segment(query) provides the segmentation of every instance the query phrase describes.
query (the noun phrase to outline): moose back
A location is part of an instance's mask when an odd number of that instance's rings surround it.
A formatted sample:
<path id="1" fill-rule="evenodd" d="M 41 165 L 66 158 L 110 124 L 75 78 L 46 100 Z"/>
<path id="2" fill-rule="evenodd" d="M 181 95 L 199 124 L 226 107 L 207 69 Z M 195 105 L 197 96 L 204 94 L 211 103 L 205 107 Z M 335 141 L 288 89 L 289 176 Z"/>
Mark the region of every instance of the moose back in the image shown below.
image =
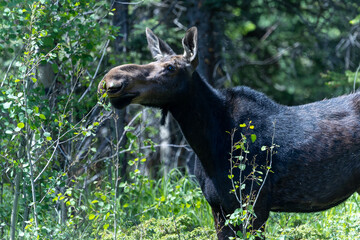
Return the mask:
<path id="1" fill-rule="evenodd" d="M 148 44 L 155 61 L 145 65 L 128 64 L 115 67 L 108 72 L 98 86 L 99 92 L 106 91 L 112 105 L 116 108 L 122 108 L 133 103 L 162 109 L 164 113 L 170 112 L 179 124 L 186 139 L 199 158 L 195 164 L 195 173 L 204 195 L 211 206 L 215 221 L 218 238 L 225 239 L 235 235 L 236 231 L 242 231 L 242 226 L 225 225 L 226 216 L 239 208 L 239 200 L 232 191 L 234 182 L 229 179 L 229 174 L 234 167 L 229 159 L 233 143 L 241 141 L 244 136 L 256 136 L 256 140 L 246 142 L 247 152 L 242 171 L 234 171 L 234 178 L 245 184 L 241 196 L 255 196 L 256 200 L 253 204 L 255 214 L 248 231 L 263 229 L 270 211 L 293 212 L 312 212 L 328 209 L 344 201 L 355 192 L 360 192 L 360 93 L 352 94 L 299 106 L 290 107 L 277 104 L 263 94 L 247 87 L 239 87 L 222 90 L 213 89 L 195 70 L 198 64 L 197 45 L 198 32 L 194 26 L 186 32 L 183 42 L 184 53 L 178 56 L 167 44 L 147 28 L 146 33 Z M 268 151 L 261 151 L 263 146 L 274 146 L 274 142 L 278 146 L 269 159 Z M 254 178 L 248 178 L 256 165 L 257 178 L 264 180 L 254 183 Z M 229 133 L 235 128 L 239 129 L 231 137 Z M 240 124 L 251 127 L 239 128 Z M 234 154 L 239 154 L 237 149 Z"/>

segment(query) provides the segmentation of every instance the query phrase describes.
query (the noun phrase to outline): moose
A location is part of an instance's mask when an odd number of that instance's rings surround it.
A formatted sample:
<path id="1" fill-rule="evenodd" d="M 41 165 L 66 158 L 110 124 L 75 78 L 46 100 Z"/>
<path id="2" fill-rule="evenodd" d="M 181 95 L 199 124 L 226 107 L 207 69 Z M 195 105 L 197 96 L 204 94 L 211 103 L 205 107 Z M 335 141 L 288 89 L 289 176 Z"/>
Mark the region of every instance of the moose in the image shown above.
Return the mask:
<path id="1" fill-rule="evenodd" d="M 256 193 L 257 199 L 253 207 L 254 215 L 251 229 L 263 231 L 270 211 L 283 212 L 312 212 L 325 210 L 340 204 L 356 192 L 360 193 L 360 92 L 299 106 L 286 106 L 276 103 L 262 93 L 243 86 L 219 90 L 212 87 L 196 70 L 198 63 L 198 32 L 196 26 L 187 30 L 182 42 L 184 53 L 180 55 L 175 54 L 168 44 L 154 34 L 150 29 L 146 28 L 148 46 L 155 61 L 145 65 L 127 64 L 112 68 L 99 83 L 98 91 L 102 92 L 106 91 L 111 104 L 119 110 L 130 104 L 139 104 L 161 109 L 163 114 L 170 113 L 178 123 L 184 136 L 198 157 L 195 163 L 195 174 L 204 195 L 212 209 L 218 239 L 227 239 L 238 231 L 242 231 L 241 226 L 225 224 L 227 216 L 240 207 L 234 193 L 230 191 L 233 187 L 229 174 L 232 162 L 228 158 L 232 148 L 232 138 L 228 133 L 234 129 L 233 141 L 239 141 L 250 132 L 257 137 L 255 141 L 248 141 L 248 159 L 254 159 L 245 164 L 243 179 L 252 171 L 254 162 L 257 166 L 269 166 L 271 170 L 261 184 L 245 184 L 244 194 Z M 271 157 L 271 167 L 266 151 L 261 151 L 262 146 L 272 146 L 275 142 L 277 146 Z M 253 128 L 240 128 L 240 124 L 251 124 Z M 268 169 L 259 167 L 257 172 L 265 174 Z M 237 172 L 235 178 L 240 176 Z"/>

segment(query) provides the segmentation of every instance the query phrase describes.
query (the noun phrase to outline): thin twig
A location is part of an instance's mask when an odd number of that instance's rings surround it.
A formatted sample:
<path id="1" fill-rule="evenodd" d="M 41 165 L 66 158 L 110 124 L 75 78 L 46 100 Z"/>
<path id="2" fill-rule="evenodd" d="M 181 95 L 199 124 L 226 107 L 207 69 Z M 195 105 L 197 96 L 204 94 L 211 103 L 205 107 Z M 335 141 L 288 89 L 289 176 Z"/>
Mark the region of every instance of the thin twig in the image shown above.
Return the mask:
<path id="1" fill-rule="evenodd" d="M 118 152 L 119 153 L 114 153 L 113 155 L 101 158 L 95 161 L 90 162 L 93 164 L 100 162 L 116 156 L 116 154 L 121 154 L 133 151 L 132 147 L 132 143 L 131 143 L 128 148 L 125 149 Z M 192 151 L 189 147 L 189 145 L 181 145 L 169 144 L 166 146 L 176 148 L 183 148 L 190 152 L 191 151 Z M 142 150 L 154 148 L 159 148 L 163 145 L 155 145 L 151 146 L 144 146 L 139 148 L 139 150 Z"/>
<path id="2" fill-rule="evenodd" d="M 51 156 L 50 157 L 47 162 L 45 166 L 42 170 L 37 176 L 34 180 L 35 183 L 38 179 L 43 173 L 46 169 L 53 158 L 54 155 L 58 147 L 59 143 L 59 138 L 56 142 L 56 146 L 55 146 Z"/>
<path id="3" fill-rule="evenodd" d="M 98 107 L 98 104 L 96 104 L 85 116 L 72 127 L 67 131 L 65 132 L 60 136 L 58 136 L 57 140 L 56 140 L 49 146 L 39 155 L 38 159 L 40 159 L 47 151 L 50 148 L 57 143 L 55 142 L 61 139 L 67 134 L 72 131 L 75 130 L 78 125 L 91 114 L 92 111 Z M 81 135 L 78 135 L 74 137 L 77 137 Z M 61 142 L 59 143 L 64 143 L 65 141 Z M 61 130 L 61 128 L 59 131 L 60 134 Z"/>
<path id="4" fill-rule="evenodd" d="M 54 155 L 57 148 L 58 147 L 61 136 L 61 133 L 62 126 L 60 126 L 59 129 L 58 137 L 54 144 L 56 144 L 56 145 L 53 152 L 51 156 L 47 162 L 47 164 L 45 166 L 35 179 L 34 182 L 38 179 L 48 166 Z M 79 77 L 78 77 L 70 93 L 64 108 L 63 114 L 62 114 L 60 119 L 62 120 L 63 116 L 64 116 L 68 105 L 70 101 L 70 99 L 75 89 L 77 83 L 79 79 Z M 41 154 L 38 159 L 43 155 Z M 95 108 L 93 106 L 93 108 L 90 112 Z M 62 135 L 63 137 L 64 135 L 64 134 Z"/>
<path id="5" fill-rule="evenodd" d="M 261 191 L 266 182 L 266 180 L 268 176 L 272 166 L 272 159 L 274 146 L 275 130 L 276 121 L 274 121 L 273 124 L 274 127 L 272 139 L 272 144 L 270 148 L 270 160 L 269 165 L 267 169 L 267 171 L 262 184 L 259 189 L 258 193 L 253 204 L 253 206 L 254 208 L 257 201 Z"/>
<path id="6" fill-rule="evenodd" d="M 356 71 L 354 79 L 353 90 L 355 93 L 356 89 L 356 82 L 358 73 L 360 69 L 360 63 Z"/>
<path id="7" fill-rule="evenodd" d="M 27 72 L 25 76 L 29 76 L 36 66 L 37 67 L 40 63 L 40 62 L 47 58 L 49 55 L 51 53 L 59 48 L 61 46 L 58 44 L 44 56 L 39 57 L 39 58 L 30 70 L 28 71 Z"/>
<path id="8" fill-rule="evenodd" d="M 11 68 L 16 59 L 20 54 L 23 50 L 24 48 L 24 44 L 15 56 L 12 61 L 8 67 L 7 72 L 6 72 L 4 77 L 3 79 L 0 87 L 2 87 L 4 83 Z"/>
<path id="9" fill-rule="evenodd" d="M 236 192 L 236 189 L 235 184 L 233 178 L 234 178 L 233 171 L 234 168 L 233 163 L 233 154 L 235 149 L 234 148 L 234 137 L 236 129 L 233 129 L 231 135 L 231 143 L 230 160 L 230 174 L 232 187 L 234 191 L 235 196 L 237 200 L 240 204 L 240 207 L 242 207 L 242 203 L 238 196 Z M 241 195 L 241 191 L 240 191 L 239 195 Z M 241 173 L 240 175 L 240 180 L 241 178 Z M 240 182 L 241 184 L 241 179 Z M 241 189 L 241 185 L 240 188 Z"/>
<path id="10" fill-rule="evenodd" d="M 107 41 L 104 46 L 102 50 L 102 54 L 100 59 L 96 70 L 94 74 L 88 87 L 79 99 L 78 102 L 80 102 L 90 90 L 94 81 L 96 77 L 101 64 L 106 51 L 106 49 L 110 41 L 111 40 L 107 40 Z"/>
<path id="11" fill-rule="evenodd" d="M 144 2 L 144 0 L 136 2 L 133 3 L 131 2 L 127 2 L 115 1 L 113 1 L 120 4 L 129 5 L 136 5 L 140 4 Z"/>

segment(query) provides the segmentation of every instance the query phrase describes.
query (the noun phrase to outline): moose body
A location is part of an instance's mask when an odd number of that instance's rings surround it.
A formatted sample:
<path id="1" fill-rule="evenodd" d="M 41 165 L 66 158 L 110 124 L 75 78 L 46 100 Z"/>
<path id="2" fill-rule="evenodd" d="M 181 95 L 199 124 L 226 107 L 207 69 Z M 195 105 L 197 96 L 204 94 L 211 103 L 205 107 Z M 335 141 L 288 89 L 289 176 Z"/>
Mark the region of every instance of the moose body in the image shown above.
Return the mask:
<path id="1" fill-rule="evenodd" d="M 129 64 L 116 67 L 109 71 L 99 85 L 99 91 L 106 90 L 111 102 L 115 108 L 122 108 L 131 103 L 160 108 L 171 113 L 178 123 L 186 139 L 199 158 L 195 163 L 195 173 L 204 195 L 212 209 L 219 239 L 226 239 L 242 228 L 224 225 L 227 215 L 233 213 L 239 206 L 239 202 L 230 191 L 233 187 L 228 176 L 231 166 L 229 159 L 232 143 L 229 133 L 232 129 L 239 129 L 234 134 L 235 141 L 239 141 L 243 135 L 251 133 L 257 136 L 256 141 L 249 143 L 247 159 L 253 159 L 258 166 L 267 166 L 269 161 L 266 151 L 260 151 L 262 146 L 270 146 L 275 143 L 278 147 L 271 157 L 271 170 L 262 184 L 246 185 L 245 193 L 256 192 L 258 196 L 254 209 L 256 216 L 252 225 L 252 229 L 262 229 L 271 211 L 292 212 L 312 212 L 328 209 L 344 201 L 356 191 L 360 192 L 360 93 L 356 93 L 300 106 L 288 107 L 276 103 L 261 93 L 247 87 L 219 90 L 213 88 L 195 70 L 198 62 L 197 53 L 197 28 L 190 28 L 183 39 L 184 55 L 176 55 L 167 44 L 147 29 L 147 38 L 150 50 L 157 61 L 144 65 Z M 240 124 L 251 122 L 254 129 L 239 128 Z M 249 163 L 244 171 L 244 176 L 252 171 Z M 263 169 L 263 175 L 267 172 Z"/>

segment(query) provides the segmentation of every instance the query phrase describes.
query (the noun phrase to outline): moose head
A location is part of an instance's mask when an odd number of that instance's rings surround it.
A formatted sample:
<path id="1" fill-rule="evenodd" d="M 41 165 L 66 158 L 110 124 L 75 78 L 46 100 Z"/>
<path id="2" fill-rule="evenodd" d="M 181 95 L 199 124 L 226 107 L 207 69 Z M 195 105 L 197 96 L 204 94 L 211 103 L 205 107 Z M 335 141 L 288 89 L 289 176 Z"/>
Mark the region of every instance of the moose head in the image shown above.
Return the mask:
<path id="1" fill-rule="evenodd" d="M 135 103 L 153 107 L 165 108 L 173 104 L 175 99 L 180 99 L 189 86 L 188 81 L 198 65 L 197 48 L 197 37 L 198 35 L 196 26 L 188 29 L 182 41 L 184 52 L 182 55 L 175 54 L 168 44 L 159 38 L 147 27 L 146 34 L 148 45 L 152 55 L 156 61 L 144 65 L 128 64 L 115 67 L 110 70 L 99 84 L 98 88 L 99 92 L 106 91 L 112 105 L 116 108 L 121 109 L 132 103 Z"/>

